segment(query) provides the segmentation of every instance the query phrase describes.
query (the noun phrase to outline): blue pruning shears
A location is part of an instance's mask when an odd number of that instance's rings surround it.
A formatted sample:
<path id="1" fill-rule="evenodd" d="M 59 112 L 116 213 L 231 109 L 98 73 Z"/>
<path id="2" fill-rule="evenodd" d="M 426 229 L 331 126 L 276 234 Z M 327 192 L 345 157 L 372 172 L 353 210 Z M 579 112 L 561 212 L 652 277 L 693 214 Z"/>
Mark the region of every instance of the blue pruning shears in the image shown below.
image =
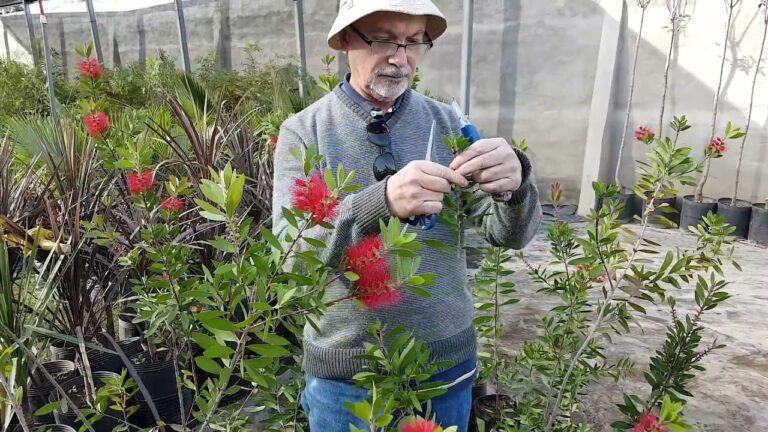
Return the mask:
<path id="1" fill-rule="evenodd" d="M 413 226 L 418 225 L 423 230 L 429 230 L 435 227 L 437 222 L 437 217 L 436 213 L 431 215 L 421 215 L 414 219 L 408 220 L 408 223 Z M 425 158 L 426 161 L 432 161 L 433 147 L 434 136 L 436 127 L 436 122 L 437 121 L 433 120 L 430 132 L 429 139 L 427 146 L 427 150 Z"/>

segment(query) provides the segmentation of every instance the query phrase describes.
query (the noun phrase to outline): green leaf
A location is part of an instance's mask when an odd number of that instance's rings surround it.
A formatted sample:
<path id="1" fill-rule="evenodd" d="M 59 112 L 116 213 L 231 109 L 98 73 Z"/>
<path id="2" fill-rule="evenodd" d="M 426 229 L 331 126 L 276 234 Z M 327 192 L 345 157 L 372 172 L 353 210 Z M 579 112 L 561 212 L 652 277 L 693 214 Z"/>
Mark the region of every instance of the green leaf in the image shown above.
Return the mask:
<path id="1" fill-rule="evenodd" d="M 34 412 L 34 416 L 43 416 L 51 413 L 59 409 L 61 405 L 61 401 L 56 401 L 47 404 L 41 407 Z"/>
<path id="2" fill-rule="evenodd" d="M 234 216 L 234 212 L 239 205 L 241 201 L 243 193 L 245 182 L 245 175 L 237 175 L 234 180 L 231 184 L 227 193 L 226 208 L 227 214 L 230 218 Z"/>
<path id="3" fill-rule="evenodd" d="M 235 353 L 234 350 L 224 345 L 217 344 L 209 347 L 204 352 L 204 357 L 211 359 L 218 358 L 228 359 L 231 355 Z"/>
<path id="4" fill-rule="evenodd" d="M 212 346 L 217 345 L 217 341 L 213 338 L 209 336 L 199 332 L 192 332 L 190 335 L 195 342 L 202 348 L 205 350 Z"/>
<path id="5" fill-rule="evenodd" d="M 325 243 L 319 240 L 313 238 L 307 237 L 303 237 L 304 241 L 308 243 L 309 245 L 319 249 L 324 249 L 327 247 Z"/>
<path id="6" fill-rule="evenodd" d="M 209 358 L 203 357 L 196 357 L 195 362 L 198 367 L 204 371 L 209 373 L 218 375 L 221 371 L 221 367 L 218 363 L 213 360 Z"/>
<path id="7" fill-rule="evenodd" d="M 224 208 L 226 203 L 225 199 L 224 192 L 219 185 L 207 179 L 203 179 L 200 185 L 200 189 L 208 200 L 212 201 L 217 204 L 222 208 Z"/>
<path id="8" fill-rule="evenodd" d="M 217 238 L 209 241 L 208 243 L 215 248 L 223 252 L 228 253 L 234 253 L 236 250 L 234 246 L 227 240 L 223 238 Z"/>
<path id="9" fill-rule="evenodd" d="M 247 348 L 263 357 L 272 358 L 284 357 L 290 354 L 288 350 L 282 346 L 278 346 L 265 344 L 256 344 L 254 345 L 249 345 Z"/>
<path id="10" fill-rule="evenodd" d="M 268 229 L 263 225 L 260 228 L 260 232 L 263 239 L 266 240 L 269 245 L 283 253 L 283 248 L 280 242 L 277 238 L 272 232 L 272 231 Z"/>
<path id="11" fill-rule="evenodd" d="M 225 222 L 227 221 L 227 219 L 224 215 L 216 214 L 205 211 L 200 211 L 199 213 L 203 218 L 214 221 Z"/>

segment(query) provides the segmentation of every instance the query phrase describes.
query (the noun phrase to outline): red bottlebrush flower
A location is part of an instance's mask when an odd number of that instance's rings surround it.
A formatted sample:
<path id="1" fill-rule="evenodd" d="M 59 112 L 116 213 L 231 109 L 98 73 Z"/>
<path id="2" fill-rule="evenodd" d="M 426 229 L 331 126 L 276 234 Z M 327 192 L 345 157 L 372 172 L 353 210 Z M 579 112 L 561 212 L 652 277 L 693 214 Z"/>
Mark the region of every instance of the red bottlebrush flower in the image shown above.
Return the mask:
<path id="1" fill-rule="evenodd" d="M 441 430 L 441 429 L 434 421 L 428 420 L 419 417 L 411 420 L 406 420 L 402 425 L 400 432 L 437 432 Z"/>
<path id="2" fill-rule="evenodd" d="M 644 126 L 640 126 L 635 132 L 635 138 L 639 141 L 643 142 L 647 144 L 651 142 L 655 137 L 655 132 L 649 127 Z"/>
<path id="3" fill-rule="evenodd" d="M 707 152 L 710 156 L 716 158 L 722 156 L 726 151 L 726 147 L 725 140 L 718 137 L 714 137 L 710 142 L 707 147 Z"/>
<path id="4" fill-rule="evenodd" d="M 139 195 L 142 191 L 142 183 L 141 174 L 134 172 L 130 172 L 132 173 L 127 174 L 127 181 L 129 193 L 132 195 Z"/>
<path id="5" fill-rule="evenodd" d="M 350 247 L 347 252 L 347 258 L 348 262 L 347 269 L 359 274 L 368 266 L 374 264 L 381 259 L 382 239 L 378 236 L 368 236 L 358 243 Z"/>
<path id="6" fill-rule="evenodd" d="M 296 179 L 295 187 L 293 194 L 293 206 L 300 211 L 311 213 L 313 220 L 318 223 L 328 222 L 334 215 L 336 207 L 339 205 L 339 199 L 333 196 L 323 177 L 320 173 L 316 173 L 309 179 Z"/>
<path id="7" fill-rule="evenodd" d="M 276 147 L 279 137 L 277 134 L 273 134 L 270 136 L 270 140 L 273 147 Z"/>
<path id="8" fill-rule="evenodd" d="M 594 280 L 598 283 L 601 284 L 602 284 L 606 283 L 608 280 L 608 276 L 604 274 L 599 276 Z"/>
<path id="9" fill-rule="evenodd" d="M 658 423 L 658 418 L 655 413 L 651 412 L 647 412 L 639 417 L 638 421 L 632 429 L 631 432 L 665 432 L 666 428 L 665 428 Z"/>
<path id="10" fill-rule="evenodd" d="M 102 135 L 108 131 L 110 127 L 109 117 L 104 113 L 100 111 L 85 116 L 83 120 L 86 127 L 89 135 L 93 137 L 98 137 Z"/>
<path id="11" fill-rule="evenodd" d="M 127 181 L 129 193 L 132 195 L 138 195 L 145 192 L 151 191 L 154 187 L 154 183 L 153 172 L 150 170 L 146 170 L 141 173 L 133 172 L 127 174 Z M 183 207 L 183 201 L 182 203 L 182 209 Z"/>
<path id="12" fill-rule="evenodd" d="M 143 192 L 148 192 L 154 189 L 154 175 L 153 171 L 149 170 L 145 170 L 141 175 L 141 183 Z"/>
<path id="13" fill-rule="evenodd" d="M 161 204 L 161 208 L 168 211 L 175 213 L 181 212 L 184 208 L 184 201 L 180 199 L 176 198 L 169 198 L 164 199 Z"/>
<path id="14" fill-rule="evenodd" d="M 394 304 L 400 299 L 401 293 L 396 289 L 387 261 L 382 258 L 360 270 L 358 281 L 356 285 L 356 296 L 367 308 L 373 308 L 387 306 Z"/>
<path id="15" fill-rule="evenodd" d="M 102 70 L 100 65 L 97 59 L 88 59 L 80 62 L 79 67 L 82 75 L 95 80 L 100 78 L 102 74 Z"/>

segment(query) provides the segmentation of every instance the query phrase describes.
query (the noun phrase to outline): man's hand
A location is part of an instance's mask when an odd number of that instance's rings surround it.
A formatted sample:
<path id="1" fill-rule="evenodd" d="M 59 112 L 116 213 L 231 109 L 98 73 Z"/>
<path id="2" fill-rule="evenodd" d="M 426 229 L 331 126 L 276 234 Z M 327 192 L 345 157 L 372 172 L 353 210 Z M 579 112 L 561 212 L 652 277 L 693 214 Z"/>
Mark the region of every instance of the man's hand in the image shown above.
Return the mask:
<path id="1" fill-rule="evenodd" d="M 513 149 L 504 138 L 480 139 L 455 158 L 449 167 L 460 175 L 466 177 L 472 177 L 482 191 L 492 194 L 510 193 L 519 189 L 522 183 L 522 166 L 520 161 Z"/>
<path id="2" fill-rule="evenodd" d="M 437 214 L 441 212 L 443 208 L 442 203 L 444 195 L 451 191 L 451 184 L 455 184 L 465 188 L 469 184 L 466 178 L 450 169 L 439 164 L 423 160 L 411 162 L 391 177 L 389 179 L 387 184 L 386 201 L 392 215 L 404 219 L 409 219 L 415 216 Z"/>

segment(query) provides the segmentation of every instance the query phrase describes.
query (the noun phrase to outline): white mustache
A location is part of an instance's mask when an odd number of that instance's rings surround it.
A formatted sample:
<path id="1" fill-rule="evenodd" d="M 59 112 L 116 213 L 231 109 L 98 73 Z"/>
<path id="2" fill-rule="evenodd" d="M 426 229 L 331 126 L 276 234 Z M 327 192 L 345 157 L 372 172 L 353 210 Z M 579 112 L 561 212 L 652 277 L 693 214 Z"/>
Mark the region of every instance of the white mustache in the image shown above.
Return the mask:
<path id="1" fill-rule="evenodd" d="M 386 76 L 394 78 L 405 78 L 409 76 L 410 72 L 406 70 L 395 69 L 393 70 L 381 70 L 376 72 L 376 76 Z"/>

